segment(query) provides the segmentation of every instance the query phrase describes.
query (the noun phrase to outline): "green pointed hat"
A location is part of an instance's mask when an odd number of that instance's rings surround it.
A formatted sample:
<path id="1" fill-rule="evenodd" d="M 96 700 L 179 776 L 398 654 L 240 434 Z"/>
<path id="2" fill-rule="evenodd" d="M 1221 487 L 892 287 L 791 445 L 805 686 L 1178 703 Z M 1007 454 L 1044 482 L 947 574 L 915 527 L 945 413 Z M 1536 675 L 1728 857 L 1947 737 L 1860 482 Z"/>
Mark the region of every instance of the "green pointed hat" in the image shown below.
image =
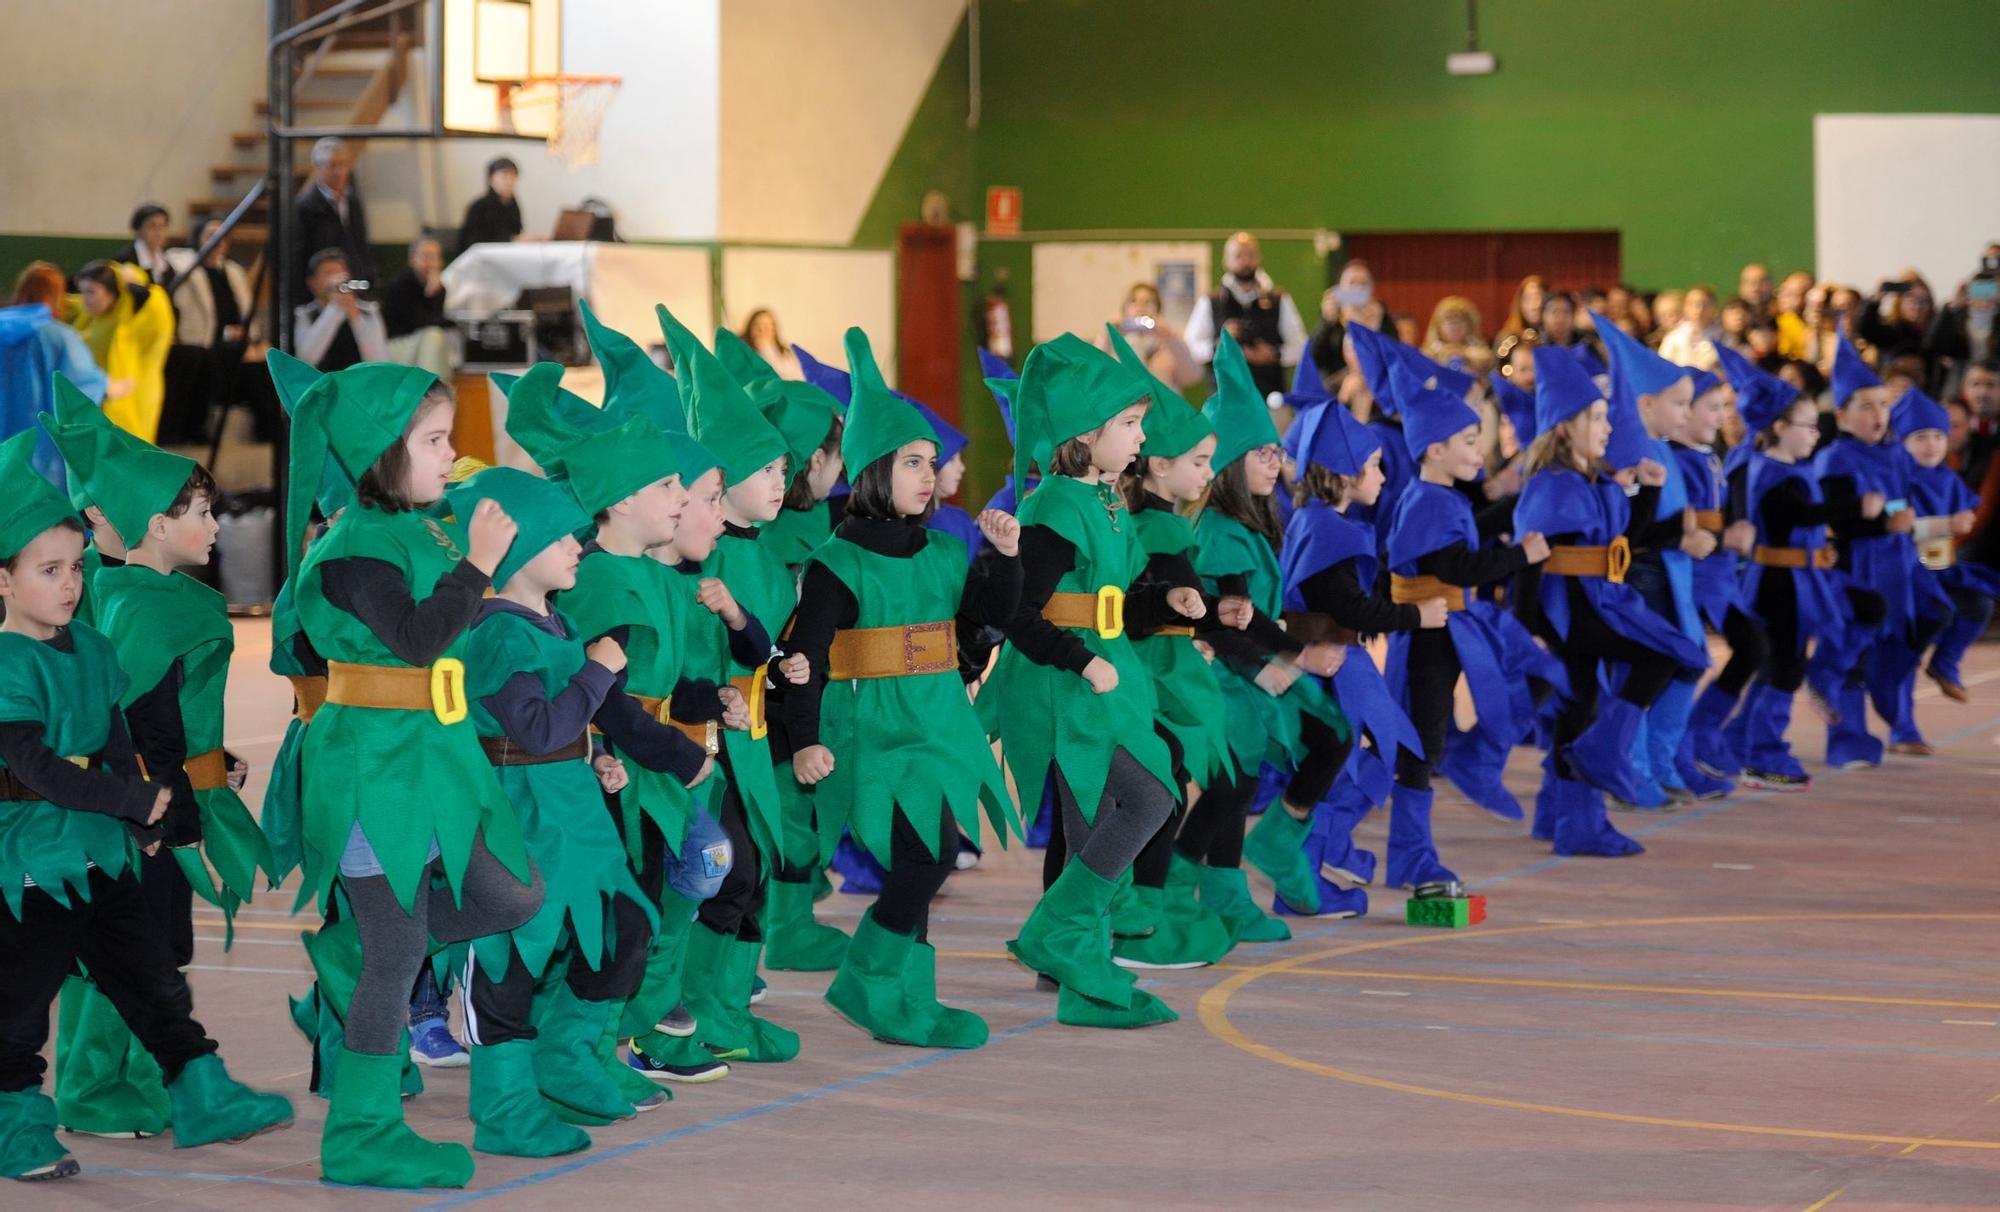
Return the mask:
<path id="1" fill-rule="evenodd" d="M 114 425 L 103 415 L 101 407 L 78 389 L 63 375 L 56 373 L 53 377 L 52 407 L 55 425 L 65 428 L 84 425 L 100 425 L 110 428 L 121 440 L 135 445 L 143 444 L 143 440 Z M 93 504 L 86 484 L 77 475 L 66 475 L 67 493 L 76 513 L 80 515 Z M 54 429 L 45 424 L 43 428 L 53 439 Z"/>
<path id="2" fill-rule="evenodd" d="M 477 504 L 484 499 L 494 499 L 517 525 L 517 535 L 496 569 L 491 584 L 501 588 L 525 565 L 554 543 L 591 527 L 591 515 L 584 512 L 570 486 L 509 467 L 490 467 L 448 488 L 446 495 L 458 519 L 469 520 Z"/>
<path id="3" fill-rule="evenodd" d="M 552 398 L 539 388 L 533 388 L 523 399 L 520 421 L 516 422 L 513 392 L 524 376 L 495 371 L 488 376 L 509 399 L 508 434 L 539 464 L 579 437 L 612 429 L 628 418 L 612 399 L 602 408 L 558 385 Z M 688 484 L 719 465 L 712 454 L 682 431 L 676 430 L 663 433 L 673 456 L 672 463 Z M 676 424 L 680 423 L 680 410 L 677 398 L 669 411 Z M 637 418 L 653 423 L 650 411 Z M 552 373 L 560 377 L 560 367 Z M 671 376 L 664 376 L 671 386 Z"/>
<path id="4" fill-rule="evenodd" d="M 78 419 L 74 424 L 61 424 L 53 414 L 40 414 L 40 421 L 66 463 L 72 485 L 72 505 L 78 491 L 101 510 L 109 523 L 128 546 L 137 546 L 153 515 L 166 512 L 198 466 L 193 459 L 170 453 L 119 430 L 65 377 L 58 372 L 54 377 L 54 395 L 58 411 Z"/>
<path id="5" fill-rule="evenodd" d="M 1225 330 L 1218 339 L 1213 363 L 1218 389 L 1202 409 L 1219 438 L 1212 464 L 1217 474 L 1250 451 L 1280 441 L 1270 410 L 1254 383 L 1248 364 L 1236 339 Z"/>
<path id="6" fill-rule="evenodd" d="M 791 477 L 804 473 L 811 454 L 825 442 L 842 410 L 837 400 L 825 390 L 809 382 L 785 380 L 737 334 L 725 328 L 718 328 L 715 337 L 715 355 L 740 384 L 787 443 Z"/>
<path id="7" fill-rule="evenodd" d="M 323 377 L 323 373 L 312 365 L 274 348 L 267 353 L 267 365 L 280 401 L 287 415 L 292 415 L 307 392 Z M 334 459 L 328 458 L 315 496 L 322 515 L 329 519 L 354 501 L 354 485 Z"/>
<path id="8" fill-rule="evenodd" d="M 1062 442 L 1098 428 L 1127 407 L 1147 397 L 1147 389 L 1113 358 L 1072 334 L 1067 332 L 1032 349 L 1015 392 L 1016 443 L 1015 468 L 1017 485 L 1026 486 L 1031 461 L 1048 467 L 1055 448 Z"/>
<path id="9" fill-rule="evenodd" d="M 1145 440 L 1141 449 L 1142 457 L 1176 458 L 1190 450 L 1205 437 L 1215 432 L 1207 417 L 1191 405 L 1178 392 L 1154 375 L 1113 323 L 1105 326 L 1115 357 L 1148 387 L 1154 400 L 1144 420 Z"/>
<path id="10" fill-rule="evenodd" d="M 680 396 L 674 377 L 659 367 L 648 352 L 633 339 L 602 324 L 586 302 L 579 303 L 588 342 L 599 361 L 604 377 L 603 410 L 617 418 L 637 415 L 650 420 L 664 432 L 686 431 Z"/>
<path id="11" fill-rule="evenodd" d="M 71 503 L 34 468 L 32 461 L 40 436 L 30 428 L 0 444 L 0 481 L 9 487 L 0 504 L 0 559 L 11 559 L 43 532 L 75 516 Z"/>
<path id="12" fill-rule="evenodd" d="M 381 455 L 402 440 L 402 434 L 438 377 L 426 370 L 393 364 L 365 362 L 324 375 L 299 401 L 293 413 L 290 441 L 290 471 L 285 516 L 289 574 L 296 571 L 311 510 L 330 456 L 350 482 L 358 482 Z"/>
<path id="13" fill-rule="evenodd" d="M 790 453 L 784 437 L 769 421 L 724 366 L 699 340 L 662 305 L 656 308 L 673 360 L 688 432 L 713 454 L 724 470 L 725 486 L 737 484 L 769 463 Z"/>
<path id="14" fill-rule="evenodd" d="M 510 384 L 507 431 L 553 479 L 565 481 L 586 514 L 592 516 L 652 483 L 684 472 L 672 446 L 654 424 L 640 416 L 614 418 L 576 398 L 567 407 L 560 402 L 562 366 L 554 363 L 540 363 Z M 565 417 L 585 422 L 583 427 L 572 427 Z M 596 417 L 578 413 L 578 404 Z"/>
<path id="15" fill-rule="evenodd" d="M 892 453 L 911 441 L 927 440 L 936 445 L 938 433 L 916 409 L 886 386 L 865 333 L 858 327 L 849 328 L 844 339 L 852 387 L 841 444 L 842 457 L 851 476 L 883 456 Z"/>

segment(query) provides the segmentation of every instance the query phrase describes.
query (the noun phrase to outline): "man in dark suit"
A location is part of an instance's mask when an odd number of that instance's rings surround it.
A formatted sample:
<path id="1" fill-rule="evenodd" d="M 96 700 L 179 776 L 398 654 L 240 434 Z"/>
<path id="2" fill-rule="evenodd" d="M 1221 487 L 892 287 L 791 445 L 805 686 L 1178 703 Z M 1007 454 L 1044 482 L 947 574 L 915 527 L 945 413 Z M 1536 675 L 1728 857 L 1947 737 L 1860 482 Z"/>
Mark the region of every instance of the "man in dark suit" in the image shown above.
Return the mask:
<path id="1" fill-rule="evenodd" d="M 311 152 L 312 178 L 293 201 L 298 257 L 293 280 L 301 287 L 296 297 L 302 297 L 310 275 L 307 263 L 321 250 L 338 247 L 345 255 L 352 278 L 373 282 L 376 267 L 369 244 L 365 210 L 354 184 L 354 152 L 340 139 L 330 137 L 317 140 Z"/>

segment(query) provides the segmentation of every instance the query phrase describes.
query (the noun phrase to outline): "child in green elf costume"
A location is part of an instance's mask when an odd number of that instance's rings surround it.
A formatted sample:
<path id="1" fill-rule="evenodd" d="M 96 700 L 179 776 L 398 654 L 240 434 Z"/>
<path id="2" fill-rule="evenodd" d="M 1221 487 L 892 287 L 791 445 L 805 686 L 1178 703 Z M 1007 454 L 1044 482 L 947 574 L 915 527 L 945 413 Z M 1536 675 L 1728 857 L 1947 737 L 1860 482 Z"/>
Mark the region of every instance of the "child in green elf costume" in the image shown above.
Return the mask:
<path id="1" fill-rule="evenodd" d="M 210 509 L 216 488 L 205 468 L 117 430 L 89 398 L 57 374 L 53 399 L 56 412 L 40 419 L 67 465 L 71 486 L 85 495 L 127 547 L 126 562 L 103 565 L 92 580 L 98 630 L 108 638 L 130 682 L 120 702 L 139 758 L 172 792 L 162 851 L 141 861 L 143 882 L 183 968 L 193 959 L 192 895 L 220 906 L 232 928 L 236 909 L 251 899 L 259 867 L 275 878 L 272 857 L 256 822 L 238 795 L 249 768 L 222 750 L 224 696 L 234 636 L 222 595 L 176 570 L 208 563 L 217 528 Z M 59 1120 L 67 1130 L 127 1139 L 156 1135 L 166 1127 L 167 1103 L 157 1068 L 95 984 L 74 978 L 65 985 L 57 1047 L 56 1094 Z M 204 853 L 222 879 L 211 879 Z"/>
<path id="2" fill-rule="evenodd" d="M 887 389 L 860 328 L 847 333 L 846 346 L 854 387 L 842 441 L 842 459 L 855 470 L 844 520 L 805 565 L 799 610 L 787 646 L 807 658 L 813 679 L 784 697 L 796 781 L 817 788 L 821 804 L 838 803 L 853 834 L 886 869 L 881 896 L 863 917 L 825 998 L 844 1018 L 882 1041 L 928 1047 L 978 1048 L 989 1036 L 982 1018 L 936 1001 L 936 951 L 928 942 L 929 904 L 955 866 L 962 830 L 977 836 L 982 805 L 1002 841 L 1019 830 L 1019 817 L 960 678 L 956 628 L 1003 624 L 1013 616 L 1019 597 L 1018 522 L 995 510 L 978 521 L 995 553 L 977 576 L 969 573 L 963 540 L 924 526 L 936 506 L 936 435 L 926 418 Z"/>
<path id="3" fill-rule="evenodd" d="M 322 1172 L 331 1181 L 395 1187 L 464 1186 L 473 1161 L 463 1145 L 425 1141 L 404 1124 L 400 1091 L 408 995 L 433 939 L 449 944 L 516 928 L 533 918 L 544 893 L 523 845 L 519 823 L 469 720 L 463 660 L 466 632 L 518 528 L 496 501 L 485 500 L 463 521 L 435 519 L 422 510 L 442 498 L 452 467 L 453 398 L 433 374 L 413 368 L 365 363 L 327 375 L 309 390 L 293 417 L 285 550 L 296 571 L 295 597 L 306 636 L 328 663 L 327 700 L 307 729 L 303 750 L 302 835 L 305 878 L 324 909 L 338 880 L 361 948 L 321 1144 Z M 355 500 L 299 561 L 310 510 L 330 453 L 356 483 Z"/>
<path id="4" fill-rule="evenodd" d="M 1115 482 L 1140 453 L 1153 387 L 1108 356 L 1068 333 L 1035 348 L 1024 369 L 1016 401 L 1016 483 L 1027 484 L 1030 462 L 1046 473 L 1018 509 L 1023 592 L 994 672 L 978 699 L 979 715 L 999 742 L 1018 789 L 1031 798 L 1052 784 L 1070 859 L 1008 947 L 1018 959 L 1059 983 L 1058 1020 L 1082 1026 L 1133 1027 L 1176 1020 L 1177 1015 L 1113 961 L 1107 910 L 1132 861 L 1170 816 L 1177 796 L 1169 747 L 1154 731 L 1157 704 L 1149 677 L 1124 629 L 1125 597 L 1141 566 L 1130 517 Z M 1161 589 L 1169 609 L 1185 618 L 1200 618 L 1206 607 L 1193 591 Z"/>
<path id="5" fill-rule="evenodd" d="M 1226 332 L 1218 341 L 1215 362 L 1218 390 L 1203 408 L 1219 438 L 1213 461 L 1215 476 L 1194 519 L 1195 568 L 1213 593 L 1247 597 L 1256 612 L 1241 641 L 1218 645 L 1217 671 L 1227 723 L 1228 759 L 1189 810 L 1176 844 L 1183 859 L 1205 865 L 1200 874 L 1202 901 L 1230 922 L 1240 941 L 1275 941 L 1292 937 L 1288 925 L 1262 912 L 1250 897 L 1241 863 L 1247 854 L 1277 883 L 1289 904 L 1317 905 L 1316 872 L 1302 852 L 1312 806 L 1273 805 L 1246 840 L 1247 809 L 1257 792 L 1264 764 L 1288 769 L 1302 755 L 1310 737 L 1344 745 L 1349 734 L 1344 716 L 1318 679 L 1333 675 L 1345 647 L 1324 641 L 1301 645 L 1277 627 L 1283 588 L 1277 561 L 1283 532 L 1272 500 L 1282 467 L 1282 447 L 1268 407 L 1255 386 L 1240 346 Z"/>
<path id="6" fill-rule="evenodd" d="M 40 1089 L 50 1004 L 73 966 L 81 962 L 154 1060 L 165 1088 L 177 1148 L 241 1138 L 290 1122 L 291 1106 L 282 1096 L 252 1092 L 229 1077 L 213 1042 L 191 1015 L 192 999 L 167 937 L 166 925 L 140 886 L 140 850 L 158 852 L 173 793 L 143 778 L 118 703 L 129 685 L 108 639 L 73 618 L 83 592 L 84 538 L 71 506 L 31 465 L 38 435 L 30 430 L 0 445 L 0 482 L 9 486 L 0 514 L 0 664 L 9 674 L 0 685 L 0 973 L 0 1176 L 29 1181 L 69 1177 L 80 1168 L 56 1138 L 57 1107 Z"/>

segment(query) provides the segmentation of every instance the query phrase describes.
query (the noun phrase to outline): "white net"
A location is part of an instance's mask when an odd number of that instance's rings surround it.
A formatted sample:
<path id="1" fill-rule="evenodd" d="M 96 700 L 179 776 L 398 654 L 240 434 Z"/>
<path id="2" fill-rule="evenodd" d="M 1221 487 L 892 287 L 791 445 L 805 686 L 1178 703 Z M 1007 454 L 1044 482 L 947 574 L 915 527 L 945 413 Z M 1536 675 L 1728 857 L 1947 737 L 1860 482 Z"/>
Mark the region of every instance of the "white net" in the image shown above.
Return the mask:
<path id="1" fill-rule="evenodd" d="M 600 153 L 599 138 L 604 118 L 622 82 L 618 77 L 581 76 L 573 77 L 550 77 L 527 81 L 514 90 L 509 102 L 514 111 L 541 109 L 548 112 L 548 149 L 570 172 L 598 162 Z"/>

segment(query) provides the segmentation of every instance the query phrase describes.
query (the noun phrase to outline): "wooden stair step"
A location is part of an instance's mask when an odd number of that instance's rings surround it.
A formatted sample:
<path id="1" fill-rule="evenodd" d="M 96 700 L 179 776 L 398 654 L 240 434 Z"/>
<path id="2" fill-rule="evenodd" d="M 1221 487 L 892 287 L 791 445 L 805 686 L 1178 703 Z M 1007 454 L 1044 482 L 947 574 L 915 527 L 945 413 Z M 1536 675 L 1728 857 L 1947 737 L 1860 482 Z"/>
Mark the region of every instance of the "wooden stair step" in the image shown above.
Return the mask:
<path id="1" fill-rule="evenodd" d="M 296 110 L 352 110 L 355 101 L 349 99 L 313 98 L 294 98 L 294 106 Z M 262 117 L 268 115 L 268 99 L 260 98 L 253 103 L 253 111 L 257 116 Z"/>

